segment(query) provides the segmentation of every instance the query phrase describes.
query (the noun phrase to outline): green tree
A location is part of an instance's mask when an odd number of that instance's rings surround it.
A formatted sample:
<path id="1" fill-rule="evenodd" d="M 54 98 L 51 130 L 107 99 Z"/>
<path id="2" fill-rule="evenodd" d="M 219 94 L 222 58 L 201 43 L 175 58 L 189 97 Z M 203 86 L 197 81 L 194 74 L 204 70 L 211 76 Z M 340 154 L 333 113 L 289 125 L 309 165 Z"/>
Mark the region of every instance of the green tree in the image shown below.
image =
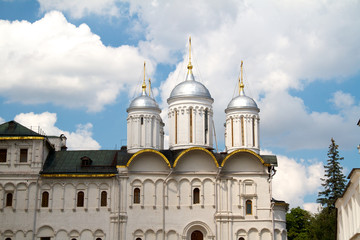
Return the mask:
<path id="1" fill-rule="evenodd" d="M 295 208 L 292 208 L 289 213 L 286 214 L 286 226 L 287 230 L 288 240 L 308 240 L 312 239 L 310 233 L 311 228 L 312 216 L 308 211 L 304 210 L 299 207 Z"/>
<path id="2" fill-rule="evenodd" d="M 324 207 L 335 208 L 335 203 L 337 198 L 342 196 L 343 192 L 345 188 L 346 180 L 345 176 L 342 172 L 342 167 L 338 161 L 345 159 L 339 156 L 338 145 L 336 145 L 335 141 L 332 137 L 331 142 L 329 147 L 327 164 L 325 167 L 325 178 L 321 178 L 324 191 L 319 192 L 317 202 L 321 204 Z"/>
<path id="3" fill-rule="evenodd" d="M 316 214 L 311 223 L 310 236 L 312 240 L 332 240 L 336 239 L 336 210 L 335 208 L 325 207 L 320 213 Z"/>

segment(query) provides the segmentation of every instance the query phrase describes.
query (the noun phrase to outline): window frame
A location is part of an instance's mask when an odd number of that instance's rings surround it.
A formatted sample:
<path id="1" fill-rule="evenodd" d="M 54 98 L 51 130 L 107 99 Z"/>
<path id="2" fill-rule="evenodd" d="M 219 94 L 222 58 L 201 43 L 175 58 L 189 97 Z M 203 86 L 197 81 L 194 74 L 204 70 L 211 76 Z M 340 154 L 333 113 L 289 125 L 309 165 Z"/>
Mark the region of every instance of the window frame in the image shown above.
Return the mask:
<path id="1" fill-rule="evenodd" d="M 134 187 L 133 192 L 133 204 L 141 204 L 141 188 L 139 187 Z"/>
<path id="2" fill-rule="evenodd" d="M 0 163 L 7 163 L 7 148 L 1 148 L 0 151 Z"/>
<path id="3" fill-rule="evenodd" d="M 245 211 L 246 215 L 253 215 L 253 205 L 252 200 L 248 199 L 245 201 Z M 248 209 L 249 211 L 249 205 L 250 207 L 250 213 L 249 213 Z"/>
<path id="4" fill-rule="evenodd" d="M 29 157 L 28 159 L 29 149 L 27 148 L 20 148 L 19 151 L 20 151 L 19 156 L 19 163 L 23 164 L 28 163 Z M 23 151 L 26 151 L 24 154 Z M 25 161 L 22 160 L 26 159 L 25 160 Z"/>
<path id="5" fill-rule="evenodd" d="M 76 207 L 84 207 L 85 205 L 85 192 L 81 190 L 77 192 L 76 205 Z"/>
<path id="6" fill-rule="evenodd" d="M 44 208 L 48 208 L 49 206 L 49 197 L 50 195 L 48 191 L 43 191 L 41 195 L 41 207 Z"/>
<path id="7" fill-rule="evenodd" d="M 106 203 L 108 202 L 107 199 L 107 195 L 108 195 L 107 191 L 103 190 L 100 192 L 100 207 L 107 207 L 108 204 Z"/>
<path id="8" fill-rule="evenodd" d="M 13 207 L 14 196 L 14 192 L 6 192 L 5 197 L 5 207 Z M 10 198 L 9 200 L 9 196 L 11 196 Z"/>
<path id="9" fill-rule="evenodd" d="M 201 200 L 200 202 L 200 188 L 198 187 L 194 187 L 192 193 L 193 201 L 191 202 L 195 205 L 200 204 Z"/>

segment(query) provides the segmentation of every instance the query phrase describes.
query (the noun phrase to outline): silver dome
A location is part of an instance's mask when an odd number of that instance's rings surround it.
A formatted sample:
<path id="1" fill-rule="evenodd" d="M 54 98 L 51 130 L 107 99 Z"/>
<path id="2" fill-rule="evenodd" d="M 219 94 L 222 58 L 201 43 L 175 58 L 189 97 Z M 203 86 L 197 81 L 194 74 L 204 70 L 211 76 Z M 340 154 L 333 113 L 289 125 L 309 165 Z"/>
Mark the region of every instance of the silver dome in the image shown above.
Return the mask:
<path id="1" fill-rule="evenodd" d="M 258 111 L 259 111 L 259 109 L 255 101 L 251 98 L 245 95 L 244 91 L 241 91 L 239 96 L 236 97 L 232 99 L 228 105 L 226 110 L 231 109 L 254 109 Z"/>
<path id="2" fill-rule="evenodd" d="M 144 93 L 140 96 L 136 98 L 131 102 L 127 111 L 128 112 L 133 109 L 143 109 L 141 108 L 155 109 L 160 111 L 160 109 L 158 105 L 155 100 L 148 96 L 143 92 Z"/>
<path id="3" fill-rule="evenodd" d="M 168 101 L 171 99 L 181 97 L 198 97 L 207 98 L 213 100 L 208 90 L 202 83 L 195 81 L 194 77 L 191 71 L 188 73 L 185 81 L 178 84 L 172 91 L 169 98 L 168 97 Z"/>

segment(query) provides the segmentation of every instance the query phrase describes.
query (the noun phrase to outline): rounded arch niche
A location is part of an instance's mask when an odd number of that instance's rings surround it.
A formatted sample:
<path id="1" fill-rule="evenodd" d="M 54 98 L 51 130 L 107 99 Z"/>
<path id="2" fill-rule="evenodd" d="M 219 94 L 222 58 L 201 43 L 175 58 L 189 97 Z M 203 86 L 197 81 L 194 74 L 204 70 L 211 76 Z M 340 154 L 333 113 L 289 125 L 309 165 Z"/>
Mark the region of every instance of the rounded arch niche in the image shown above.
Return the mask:
<path id="1" fill-rule="evenodd" d="M 215 237 L 212 232 L 208 225 L 203 222 L 197 221 L 195 221 L 190 223 L 184 228 L 183 235 L 183 239 L 190 240 L 202 240 L 215 239 Z"/>

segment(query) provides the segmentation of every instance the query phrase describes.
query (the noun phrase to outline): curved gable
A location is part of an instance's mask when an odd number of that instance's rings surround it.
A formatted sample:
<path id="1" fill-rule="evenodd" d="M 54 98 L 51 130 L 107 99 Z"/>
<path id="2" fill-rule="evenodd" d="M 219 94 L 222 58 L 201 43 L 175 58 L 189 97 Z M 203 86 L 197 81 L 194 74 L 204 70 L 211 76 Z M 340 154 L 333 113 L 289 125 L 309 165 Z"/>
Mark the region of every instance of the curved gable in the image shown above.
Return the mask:
<path id="1" fill-rule="evenodd" d="M 259 155 L 251 151 L 247 150 L 237 150 L 228 155 L 223 161 L 221 166 L 223 171 L 244 172 L 255 172 L 264 171 L 264 166 L 266 166 L 267 165 Z"/>
<path id="2" fill-rule="evenodd" d="M 183 151 L 176 159 L 173 167 L 177 169 L 179 171 L 216 171 L 216 170 L 219 166 L 214 156 L 211 152 L 204 148 L 196 147 L 192 148 L 190 148 Z"/>
<path id="3" fill-rule="evenodd" d="M 145 149 L 136 153 L 131 157 L 126 166 L 131 171 L 168 171 L 171 166 L 167 158 L 161 153 L 155 150 L 149 149 Z"/>

